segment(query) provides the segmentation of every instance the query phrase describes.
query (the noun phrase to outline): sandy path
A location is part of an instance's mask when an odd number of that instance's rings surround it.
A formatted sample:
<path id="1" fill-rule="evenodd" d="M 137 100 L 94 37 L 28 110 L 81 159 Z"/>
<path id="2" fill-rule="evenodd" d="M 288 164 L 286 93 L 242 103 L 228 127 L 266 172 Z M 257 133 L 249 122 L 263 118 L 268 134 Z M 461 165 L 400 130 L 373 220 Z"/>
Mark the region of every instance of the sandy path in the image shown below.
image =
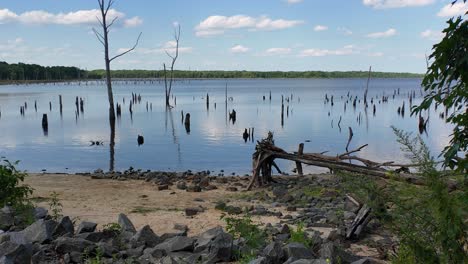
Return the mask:
<path id="1" fill-rule="evenodd" d="M 172 185 L 168 190 L 158 191 L 154 185 L 142 181 L 132 180 L 123 181 L 109 180 L 96 180 L 86 176 L 57 174 L 32 174 L 24 181 L 35 189 L 33 196 L 40 199 L 50 197 L 50 193 L 54 191 L 58 193 L 60 201 L 63 206 L 63 214 L 72 217 L 78 217 L 78 222 L 86 220 L 96 222 L 101 226 L 108 223 L 116 222 L 119 213 L 125 213 L 132 221 L 137 229 L 147 224 L 158 234 L 174 232 L 174 223 L 184 224 L 188 226 L 190 235 L 196 234 L 218 225 L 222 225 L 224 221 L 220 220 L 221 212 L 214 209 L 215 202 L 226 198 L 235 194 L 224 190 L 226 186 L 220 186 L 217 190 L 195 193 L 179 190 Z M 186 217 L 184 211 L 186 207 L 204 206 L 205 211 L 193 217 Z M 256 217 L 255 220 L 265 223 L 274 223 L 280 220 L 275 217 Z M 49 208 L 47 201 L 39 201 L 37 205 Z M 241 202 L 230 203 L 246 207 L 249 203 Z M 202 198 L 205 202 L 195 202 L 195 198 Z M 143 213 L 142 210 L 148 211 Z"/>

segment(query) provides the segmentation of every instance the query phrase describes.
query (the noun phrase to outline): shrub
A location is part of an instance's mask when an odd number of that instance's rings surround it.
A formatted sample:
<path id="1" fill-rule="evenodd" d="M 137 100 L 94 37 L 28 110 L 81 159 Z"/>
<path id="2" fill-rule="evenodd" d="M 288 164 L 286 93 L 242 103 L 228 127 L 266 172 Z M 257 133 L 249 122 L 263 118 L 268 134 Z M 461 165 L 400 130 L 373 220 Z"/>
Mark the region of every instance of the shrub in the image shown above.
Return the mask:
<path id="1" fill-rule="evenodd" d="M 28 202 L 28 197 L 32 194 L 33 190 L 30 186 L 22 184 L 26 175 L 26 173 L 18 171 L 15 167 L 19 162 L 17 161 L 13 163 L 7 160 L 3 160 L 0 164 L 0 205 L 1 207 L 9 205 L 15 207 L 20 207 Z"/>

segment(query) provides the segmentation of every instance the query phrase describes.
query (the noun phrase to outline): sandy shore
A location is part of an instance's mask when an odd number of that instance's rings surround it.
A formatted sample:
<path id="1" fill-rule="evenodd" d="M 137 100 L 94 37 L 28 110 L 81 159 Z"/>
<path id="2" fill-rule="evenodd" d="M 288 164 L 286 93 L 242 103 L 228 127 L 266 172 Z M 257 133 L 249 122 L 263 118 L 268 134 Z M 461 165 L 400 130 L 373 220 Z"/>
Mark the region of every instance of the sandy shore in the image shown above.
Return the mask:
<path id="1" fill-rule="evenodd" d="M 224 221 L 220 219 L 222 212 L 214 209 L 216 201 L 229 199 L 231 205 L 243 206 L 252 205 L 235 198 L 249 193 L 243 191 L 235 192 L 229 192 L 225 190 L 226 186 L 222 185 L 219 189 L 195 193 L 177 189 L 175 186 L 170 186 L 169 190 L 158 191 L 155 185 L 139 180 L 132 180 L 120 181 L 103 179 L 99 180 L 85 176 L 68 174 L 30 174 L 24 181 L 35 189 L 33 196 L 38 206 L 49 208 L 48 202 L 51 192 L 57 192 L 63 207 L 63 214 L 77 219 L 78 223 L 85 220 L 95 222 L 101 226 L 108 223 L 116 222 L 119 213 L 125 213 L 133 222 L 137 229 L 147 224 L 158 234 L 174 232 L 173 228 L 175 223 L 188 225 L 189 229 L 189 234 L 193 235 L 219 225 L 224 225 Z M 185 217 L 185 208 L 201 206 L 206 210 L 193 217 Z M 279 221 L 278 217 L 263 216 L 254 218 L 256 221 L 273 224 Z M 274 208 L 279 212 L 282 208 Z M 201 199 L 204 201 L 194 201 Z"/>

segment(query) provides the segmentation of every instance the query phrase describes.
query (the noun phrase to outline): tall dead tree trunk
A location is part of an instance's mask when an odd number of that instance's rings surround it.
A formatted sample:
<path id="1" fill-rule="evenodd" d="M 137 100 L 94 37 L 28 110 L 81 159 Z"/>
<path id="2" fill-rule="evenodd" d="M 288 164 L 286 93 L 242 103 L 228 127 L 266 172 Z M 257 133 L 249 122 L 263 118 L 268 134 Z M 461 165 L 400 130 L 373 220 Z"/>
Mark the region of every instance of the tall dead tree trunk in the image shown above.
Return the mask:
<path id="1" fill-rule="evenodd" d="M 109 55 L 109 37 L 108 39 L 109 30 L 113 24 L 117 21 L 118 17 L 113 17 L 109 24 L 108 19 L 108 13 L 116 0 L 98 0 L 101 17 L 96 18 L 100 24 L 102 28 L 102 34 L 93 28 L 93 31 L 99 41 L 104 47 L 104 55 L 106 71 L 106 80 L 108 96 L 109 106 L 109 113 L 110 135 L 110 161 L 109 170 L 112 171 L 114 170 L 114 158 L 115 152 L 114 148 L 115 144 L 115 121 L 116 117 L 115 111 L 113 94 L 112 87 L 111 72 L 110 65 L 113 60 L 118 58 L 134 50 L 137 46 L 142 33 L 140 33 L 133 47 L 111 58 Z"/>
<path id="2" fill-rule="evenodd" d="M 138 44 L 139 40 L 141 36 L 141 32 L 139 35 L 134 46 L 130 49 L 115 56 L 110 59 L 109 52 L 109 40 L 108 36 L 109 30 L 118 18 L 119 17 L 113 17 L 109 24 L 107 15 L 109 11 L 114 4 L 115 0 L 98 0 L 101 16 L 100 18 L 97 18 L 102 28 L 102 34 L 93 28 L 94 33 L 98 39 L 104 47 L 104 53 L 106 72 L 106 80 L 108 96 L 109 104 L 109 120 L 115 122 L 115 112 L 113 95 L 111 78 L 111 74 L 110 65 L 113 60 L 130 52 L 134 50 Z"/>
<path id="3" fill-rule="evenodd" d="M 180 24 L 177 24 L 177 26 L 174 30 L 175 51 L 175 55 L 171 55 L 168 51 L 165 51 L 167 55 L 172 59 L 171 63 L 169 81 L 168 80 L 166 65 L 165 63 L 163 64 L 164 74 L 165 90 L 166 108 L 171 108 L 170 103 L 170 97 L 172 88 L 173 80 L 173 76 L 174 66 L 176 61 L 178 57 L 179 50 L 180 28 Z"/>

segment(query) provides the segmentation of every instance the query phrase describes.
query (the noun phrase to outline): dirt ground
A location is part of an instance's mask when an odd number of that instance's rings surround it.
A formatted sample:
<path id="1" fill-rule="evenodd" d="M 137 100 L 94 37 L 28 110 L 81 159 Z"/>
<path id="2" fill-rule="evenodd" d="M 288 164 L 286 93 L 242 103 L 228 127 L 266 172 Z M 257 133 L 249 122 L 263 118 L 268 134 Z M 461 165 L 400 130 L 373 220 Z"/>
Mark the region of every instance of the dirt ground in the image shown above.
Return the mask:
<path id="1" fill-rule="evenodd" d="M 214 209 L 216 201 L 230 199 L 230 205 L 245 206 L 253 204 L 236 200 L 236 196 L 249 194 L 243 191 L 235 192 L 228 192 L 223 185 L 216 190 L 195 193 L 177 189 L 175 186 L 170 186 L 169 190 L 158 191 L 155 185 L 140 180 L 129 180 L 123 181 L 95 179 L 86 176 L 67 174 L 30 174 L 24 182 L 34 188 L 33 196 L 38 206 L 49 208 L 50 193 L 56 192 L 63 207 L 63 214 L 77 219 L 77 223 L 84 221 L 90 221 L 98 223 L 100 227 L 108 223 L 117 222 L 118 213 L 125 213 L 138 229 L 147 224 L 158 234 L 174 232 L 174 224 L 186 224 L 189 228 L 189 235 L 195 235 L 219 225 L 224 225 L 224 221 L 220 219 L 222 212 Z M 185 208 L 201 206 L 206 210 L 192 217 L 185 216 Z M 280 220 L 276 217 L 263 216 L 252 218 L 256 221 L 275 224 Z M 204 201 L 194 201 L 198 198 Z"/>

